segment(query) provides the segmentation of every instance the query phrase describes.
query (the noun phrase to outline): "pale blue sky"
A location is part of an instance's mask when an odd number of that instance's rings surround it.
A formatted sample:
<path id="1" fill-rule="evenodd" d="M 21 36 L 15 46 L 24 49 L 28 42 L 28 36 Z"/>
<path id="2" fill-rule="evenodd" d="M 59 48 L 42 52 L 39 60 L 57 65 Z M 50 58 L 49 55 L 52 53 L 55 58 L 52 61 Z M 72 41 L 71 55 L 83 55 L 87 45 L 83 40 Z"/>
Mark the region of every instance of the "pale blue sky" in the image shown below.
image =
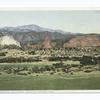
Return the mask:
<path id="1" fill-rule="evenodd" d="M 91 33 L 100 33 L 100 12 L 98 11 L 0 11 L 0 27 L 7 26 L 16 26 L 20 25 L 35 24 L 40 26 L 43 27 L 55 29 L 59 29 L 70 32 L 74 32 Z"/>

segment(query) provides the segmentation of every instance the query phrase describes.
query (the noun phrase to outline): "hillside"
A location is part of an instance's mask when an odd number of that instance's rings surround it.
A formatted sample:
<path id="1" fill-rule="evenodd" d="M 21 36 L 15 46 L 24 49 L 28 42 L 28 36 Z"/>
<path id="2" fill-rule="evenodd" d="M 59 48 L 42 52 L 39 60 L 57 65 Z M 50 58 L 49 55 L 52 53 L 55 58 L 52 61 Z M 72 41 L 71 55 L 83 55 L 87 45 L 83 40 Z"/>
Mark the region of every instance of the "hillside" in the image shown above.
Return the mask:
<path id="1" fill-rule="evenodd" d="M 0 37 L 2 38 L 4 36 L 8 36 L 8 35 L 13 37 L 14 39 L 20 43 L 21 47 L 25 49 L 26 48 L 47 48 L 45 47 L 49 48 L 47 47 L 51 48 L 53 46 L 50 46 L 51 44 L 54 45 L 58 43 L 60 41 L 64 40 L 68 40 L 73 36 L 75 35 L 69 32 L 65 32 L 60 30 L 56 30 L 45 28 L 35 25 L 23 25 L 25 26 L 10 27 L 6 27 L 0 28 Z M 52 41 L 56 41 L 56 43 L 54 42 Z M 52 43 L 49 44 L 49 42 L 50 42 Z M 48 40 L 47 38 L 48 36 Z M 47 43 L 48 42 L 48 45 Z"/>
<path id="2" fill-rule="evenodd" d="M 79 47 L 96 46 L 100 46 L 100 34 L 87 34 L 77 33 L 65 32 L 61 30 L 57 30 L 45 28 L 35 25 L 22 25 L 24 26 L 10 27 L 6 27 L 0 28 L 0 45 L 6 45 L 10 44 L 13 45 L 13 44 L 17 46 L 22 47 L 24 49 L 43 48 L 54 48 L 71 47 Z"/>
<path id="3" fill-rule="evenodd" d="M 91 35 L 87 35 L 77 36 L 73 38 L 66 43 L 65 42 L 64 47 L 87 47 L 100 46 L 100 35 L 95 35 L 89 34 Z"/>
<path id="4" fill-rule="evenodd" d="M 0 39 L 0 44 L 1 46 L 8 45 L 15 45 L 20 47 L 20 43 L 13 38 L 13 36 L 2 36 Z"/>

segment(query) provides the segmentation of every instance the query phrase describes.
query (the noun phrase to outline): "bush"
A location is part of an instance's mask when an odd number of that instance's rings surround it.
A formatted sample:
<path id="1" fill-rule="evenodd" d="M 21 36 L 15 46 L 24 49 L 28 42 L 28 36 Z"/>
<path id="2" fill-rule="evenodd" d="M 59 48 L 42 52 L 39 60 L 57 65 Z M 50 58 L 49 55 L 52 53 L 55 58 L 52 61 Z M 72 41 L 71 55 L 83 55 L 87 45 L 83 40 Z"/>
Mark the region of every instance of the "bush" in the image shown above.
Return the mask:
<path id="1" fill-rule="evenodd" d="M 60 69 L 57 69 L 57 72 L 60 72 Z"/>
<path id="2" fill-rule="evenodd" d="M 100 63 L 100 59 L 99 61 L 100 57 L 98 56 L 99 57 L 91 56 L 83 56 L 81 60 L 80 61 L 81 64 L 86 65 L 95 65 Z"/>
<path id="3" fill-rule="evenodd" d="M 73 75 L 75 73 L 71 72 L 70 71 L 70 75 Z"/>
<path id="4" fill-rule="evenodd" d="M 25 71 L 28 71 L 28 67 L 23 67 L 24 72 Z"/>
<path id="5" fill-rule="evenodd" d="M 6 56 L 6 53 L 8 52 L 0 52 L 0 56 Z"/>
<path id="6" fill-rule="evenodd" d="M 61 63 L 56 63 L 52 65 L 56 67 L 54 68 L 60 68 L 64 67 L 64 63 L 60 62 Z"/>
<path id="7" fill-rule="evenodd" d="M 52 75 L 55 73 L 53 72 L 49 73 Z"/>
<path id="8" fill-rule="evenodd" d="M 84 70 L 84 72 L 89 73 L 93 71 L 92 69 L 88 69 Z"/>
<path id="9" fill-rule="evenodd" d="M 45 66 L 45 71 L 51 71 L 52 67 L 51 69 L 51 66 L 47 66 L 49 65 Z"/>
<path id="10" fill-rule="evenodd" d="M 15 74 L 19 73 L 19 70 L 17 69 L 13 69 L 13 74 Z"/>
<path id="11" fill-rule="evenodd" d="M 5 71 L 7 74 L 11 74 L 13 72 L 11 71 L 13 70 L 9 69 Z"/>
<path id="12" fill-rule="evenodd" d="M 33 55 L 35 55 L 35 51 L 28 51 L 28 54 Z"/>
<path id="13" fill-rule="evenodd" d="M 62 70 L 63 72 L 68 73 L 70 71 L 68 69 L 62 68 Z"/>
<path id="14" fill-rule="evenodd" d="M 16 74 L 21 75 L 28 75 L 28 72 L 19 72 Z"/>
<path id="15" fill-rule="evenodd" d="M 16 45 L 5 45 L 1 48 L 4 49 L 20 49 L 22 48 Z"/>
<path id="16" fill-rule="evenodd" d="M 28 74 L 31 74 L 31 72 L 28 72 Z"/>
<path id="17" fill-rule="evenodd" d="M 32 69 L 32 72 L 35 73 L 40 73 L 40 71 L 38 66 L 34 66 Z"/>

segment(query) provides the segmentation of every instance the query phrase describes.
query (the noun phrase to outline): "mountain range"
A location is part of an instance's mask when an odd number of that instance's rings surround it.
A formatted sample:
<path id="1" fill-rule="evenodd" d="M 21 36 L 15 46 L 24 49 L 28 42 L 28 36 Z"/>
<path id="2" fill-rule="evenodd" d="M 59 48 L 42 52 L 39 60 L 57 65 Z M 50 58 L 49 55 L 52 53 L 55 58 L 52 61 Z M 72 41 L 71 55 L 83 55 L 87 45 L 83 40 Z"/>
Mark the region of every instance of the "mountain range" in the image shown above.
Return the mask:
<path id="1" fill-rule="evenodd" d="M 25 25 L 21 26 L 11 27 L 5 26 L 7 27 L 2 27 L 1 26 L 0 31 L 5 32 L 3 31 L 8 32 L 32 32 L 33 31 L 38 32 L 42 32 L 46 31 L 50 32 L 54 32 L 67 33 L 61 30 L 56 30 L 42 27 L 41 27 L 37 25 L 31 24 L 29 25 Z"/>
<path id="2" fill-rule="evenodd" d="M 4 27 L 0 28 L 0 44 L 1 46 L 6 45 L 15 45 L 20 46 L 25 49 L 40 48 L 54 48 L 71 47 L 77 47 L 94 46 L 100 46 L 100 34 L 95 34 L 97 33 L 92 34 L 88 34 L 76 33 L 66 32 L 61 30 L 57 30 L 46 28 L 41 27 L 37 25 L 34 25 L 30 24 L 32 25 L 27 25 L 12 27 Z"/>

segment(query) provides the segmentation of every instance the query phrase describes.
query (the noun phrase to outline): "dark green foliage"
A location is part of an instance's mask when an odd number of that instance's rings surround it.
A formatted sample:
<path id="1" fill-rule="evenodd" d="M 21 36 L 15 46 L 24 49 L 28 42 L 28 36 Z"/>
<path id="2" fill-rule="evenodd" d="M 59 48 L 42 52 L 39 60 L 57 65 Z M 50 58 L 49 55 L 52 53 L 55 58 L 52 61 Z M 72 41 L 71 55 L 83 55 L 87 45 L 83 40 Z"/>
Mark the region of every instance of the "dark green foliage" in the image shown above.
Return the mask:
<path id="1" fill-rule="evenodd" d="M 55 72 L 50 72 L 51 75 L 55 74 L 53 73 Z"/>
<path id="2" fill-rule="evenodd" d="M 84 70 L 84 72 L 89 73 L 93 71 L 92 69 L 88 69 Z"/>
<path id="3" fill-rule="evenodd" d="M 100 57 L 98 56 L 99 57 L 91 56 L 83 56 L 80 61 L 81 64 L 86 65 L 91 65 L 100 64 Z"/>
<path id="4" fill-rule="evenodd" d="M 56 63 L 52 65 L 56 67 L 54 68 L 60 68 L 64 67 L 64 63 L 61 61 L 60 63 Z"/>
<path id="5" fill-rule="evenodd" d="M 16 45 L 5 45 L 1 47 L 3 48 L 1 49 L 20 49 L 22 48 Z"/>
<path id="6" fill-rule="evenodd" d="M 32 72 L 35 73 L 40 73 L 41 71 L 39 67 L 37 66 L 35 66 L 32 68 Z"/>
<path id="7" fill-rule="evenodd" d="M 4 58 L 0 58 L 0 63 L 8 63 L 6 62 L 11 63 L 12 63 L 16 62 L 14 63 L 19 62 L 33 62 L 38 61 L 36 62 L 41 61 L 39 58 L 35 57 L 27 57 L 29 58 L 21 57 L 2 57 Z"/>
<path id="8" fill-rule="evenodd" d="M 62 61 L 60 60 L 64 61 L 69 60 L 71 59 L 67 56 L 68 57 L 59 57 L 51 56 L 53 57 L 48 57 L 48 60 L 51 61 Z"/>
<path id="9" fill-rule="evenodd" d="M 8 74 L 11 74 L 12 73 L 12 69 L 8 68 L 10 69 L 6 70 L 7 75 Z"/>
<path id="10" fill-rule="evenodd" d="M 0 56 L 6 56 L 7 52 L 0 52 Z"/>
<path id="11" fill-rule="evenodd" d="M 28 51 L 28 54 L 31 55 L 35 55 L 35 51 Z"/>

